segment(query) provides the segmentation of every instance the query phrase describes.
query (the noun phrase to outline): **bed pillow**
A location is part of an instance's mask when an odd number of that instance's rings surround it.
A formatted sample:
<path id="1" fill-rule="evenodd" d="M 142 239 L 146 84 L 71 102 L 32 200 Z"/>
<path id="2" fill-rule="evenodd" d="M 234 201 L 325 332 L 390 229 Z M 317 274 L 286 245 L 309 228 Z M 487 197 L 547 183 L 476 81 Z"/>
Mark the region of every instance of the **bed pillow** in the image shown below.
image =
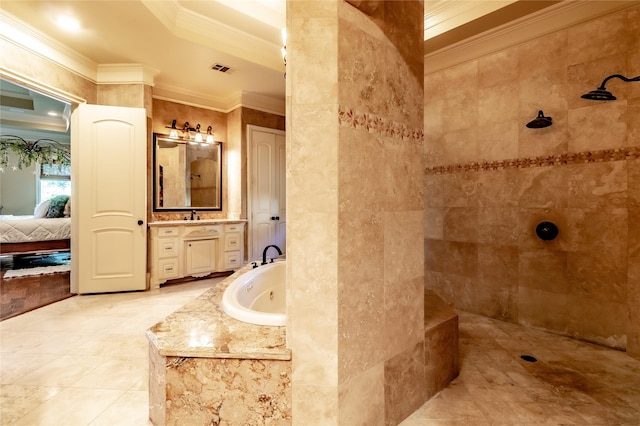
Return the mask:
<path id="1" fill-rule="evenodd" d="M 71 206 L 70 197 L 66 202 L 63 213 L 63 217 L 70 217 L 71 210 Z"/>
<path id="2" fill-rule="evenodd" d="M 42 202 L 35 207 L 33 216 L 36 218 L 44 218 L 47 214 L 50 205 L 50 201 L 49 199 Z"/>
<path id="3" fill-rule="evenodd" d="M 58 195 L 51 198 L 49 208 L 46 215 L 46 218 L 59 218 L 63 217 L 65 205 L 70 197 L 66 195 Z"/>

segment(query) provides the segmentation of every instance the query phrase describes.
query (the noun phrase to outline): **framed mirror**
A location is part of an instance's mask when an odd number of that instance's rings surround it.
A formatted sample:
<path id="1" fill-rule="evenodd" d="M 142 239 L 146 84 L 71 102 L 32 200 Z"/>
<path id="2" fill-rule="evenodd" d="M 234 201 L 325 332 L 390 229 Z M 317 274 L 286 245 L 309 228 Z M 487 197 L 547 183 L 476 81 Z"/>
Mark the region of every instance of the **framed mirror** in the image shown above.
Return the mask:
<path id="1" fill-rule="evenodd" d="M 222 148 L 220 143 L 201 143 L 180 139 L 171 138 L 166 135 L 154 133 L 153 170 L 153 197 L 154 211 L 203 210 L 222 210 Z"/>

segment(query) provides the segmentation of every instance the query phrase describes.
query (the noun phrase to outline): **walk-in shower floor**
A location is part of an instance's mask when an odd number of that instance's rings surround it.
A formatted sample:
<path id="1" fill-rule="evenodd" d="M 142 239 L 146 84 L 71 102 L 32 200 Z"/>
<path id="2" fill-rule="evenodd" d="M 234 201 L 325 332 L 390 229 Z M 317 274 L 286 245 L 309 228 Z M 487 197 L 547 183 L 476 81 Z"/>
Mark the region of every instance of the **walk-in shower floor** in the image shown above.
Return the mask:
<path id="1" fill-rule="evenodd" d="M 622 352 L 548 333 L 471 314 L 460 312 L 460 343 L 461 373 L 453 382 L 403 422 L 400 426 L 451 425 L 531 425 L 535 424 L 554 425 L 640 425 L 640 361 Z M 522 354 L 534 357 L 537 362 L 528 362 L 522 359 Z"/>

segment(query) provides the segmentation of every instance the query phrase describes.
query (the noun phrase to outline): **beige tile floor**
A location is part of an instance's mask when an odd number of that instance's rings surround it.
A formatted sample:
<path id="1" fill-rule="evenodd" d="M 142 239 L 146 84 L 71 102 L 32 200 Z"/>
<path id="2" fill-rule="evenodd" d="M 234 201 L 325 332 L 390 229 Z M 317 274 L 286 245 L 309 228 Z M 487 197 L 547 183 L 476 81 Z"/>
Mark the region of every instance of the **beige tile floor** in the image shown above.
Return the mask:
<path id="1" fill-rule="evenodd" d="M 134 425 L 148 425 L 148 343 L 144 333 L 151 326 L 213 286 L 224 278 L 216 278 L 169 286 L 151 291 L 100 295 L 76 296 L 4 321 L 0 322 L 0 425 L 59 426 L 86 425 L 97 426 Z"/>
<path id="2" fill-rule="evenodd" d="M 11 319 L 0 322 L 0 425 L 58 426 L 97 425 L 148 425 L 147 341 L 144 335 L 146 329 L 203 292 L 221 279 L 197 281 L 144 292 L 74 297 Z M 603 425 L 640 425 L 640 362 L 623 353 L 542 332 L 461 312 L 461 374 L 451 385 L 429 401 L 403 422 L 402 426 L 429 425 Z M 526 363 L 519 358 L 523 353 L 539 358 L 537 363 Z"/>
<path id="3" fill-rule="evenodd" d="M 502 322 L 466 313 L 460 313 L 460 339 L 461 373 L 452 383 L 403 422 L 401 426 L 448 425 L 484 426 L 489 425 L 594 425 L 606 426 L 621 425 L 640 425 L 640 361 L 630 357 L 623 352 L 613 350 L 521 326 Z M 524 362 L 520 355 L 532 355 L 538 360 L 534 363 Z"/>

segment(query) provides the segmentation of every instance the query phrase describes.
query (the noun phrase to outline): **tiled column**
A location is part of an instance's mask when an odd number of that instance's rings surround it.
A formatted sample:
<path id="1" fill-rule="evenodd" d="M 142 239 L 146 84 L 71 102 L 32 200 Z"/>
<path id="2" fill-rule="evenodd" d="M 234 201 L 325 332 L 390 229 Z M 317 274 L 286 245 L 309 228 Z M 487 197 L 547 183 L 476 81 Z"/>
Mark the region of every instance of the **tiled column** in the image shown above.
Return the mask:
<path id="1" fill-rule="evenodd" d="M 321 1 L 289 1 L 287 5 L 287 161 L 288 343 L 293 352 L 292 417 L 295 425 L 397 424 L 424 402 L 423 243 L 423 69 L 422 56 L 423 5 L 421 1 L 381 2 Z"/>

